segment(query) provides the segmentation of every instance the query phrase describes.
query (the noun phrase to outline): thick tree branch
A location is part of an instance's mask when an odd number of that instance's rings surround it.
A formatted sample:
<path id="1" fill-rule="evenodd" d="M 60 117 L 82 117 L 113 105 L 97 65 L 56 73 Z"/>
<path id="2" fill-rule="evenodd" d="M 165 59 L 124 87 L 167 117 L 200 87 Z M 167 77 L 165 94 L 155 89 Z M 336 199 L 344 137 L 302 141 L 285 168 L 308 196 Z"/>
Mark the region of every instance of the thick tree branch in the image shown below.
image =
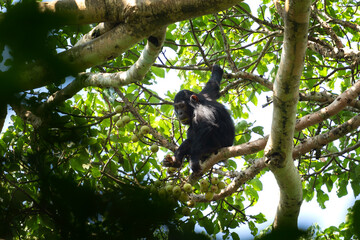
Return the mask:
<path id="1" fill-rule="evenodd" d="M 202 171 L 205 172 L 209 170 L 213 165 L 223 160 L 233 157 L 252 154 L 260 151 L 264 149 L 268 140 L 268 136 L 251 142 L 225 148 L 222 149 L 215 154 L 211 155 L 201 166 L 202 167 Z"/>
<path id="2" fill-rule="evenodd" d="M 332 129 L 328 132 L 323 134 L 318 135 L 309 139 L 307 139 L 302 143 L 295 147 L 293 153 L 293 158 L 295 159 L 304 154 L 312 150 L 313 149 L 320 148 L 329 143 L 335 140 L 356 129 L 360 126 L 360 115 L 356 115 L 356 116 L 352 118 L 346 122 L 337 127 Z"/>
<path id="3" fill-rule="evenodd" d="M 98 1 L 70 0 L 57 0 L 59 1 L 40 2 L 39 5 L 40 10 L 45 11 L 51 12 L 65 17 L 69 20 L 71 24 L 86 24 L 98 22 L 124 22 L 125 18 L 125 11 L 124 11 L 127 6 L 126 2 L 130 1 L 123 0 L 117 1 L 107 0 L 99 2 Z"/>
<path id="4" fill-rule="evenodd" d="M 100 22 L 115 22 L 120 24 L 109 31 L 103 27 L 99 27 L 102 31 L 93 32 L 83 41 L 67 51 L 60 53 L 59 59 L 70 65 L 74 71 L 79 72 L 93 66 L 101 64 L 118 56 L 141 40 L 148 37 L 159 29 L 163 28 L 169 24 L 179 21 L 195 17 L 220 11 L 228 8 L 237 3 L 237 0 L 228 0 L 224 1 L 216 0 L 190 0 L 184 1 L 180 0 L 130 1 L 125 0 L 119 1 L 105 0 L 105 2 L 89 1 L 84 2 L 81 0 L 76 1 L 64 0 L 60 0 L 47 3 L 40 3 L 40 8 L 44 11 L 52 11 L 61 15 L 69 16 L 72 24 Z M 49 84 L 50 78 L 47 68 L 38 63 L 28 68 L 21 77 L 19 86 L 23 87 L 19 91 L 27 90 L 43 86 Z"/>
<path id="5" fill-rule="evenodd" d="M 304 65 L 305 53 L 307 43 L 308 27 L 311 1 L 287 0 L 285 3 L 285 13 L 284 18 L 285 24 L 284 37 L 284 41 L 280 65 L 275 81 L 273 95 L 274 107 L 272 125 L 269 140 L 266 146 L 265 153 L 270 169 L 274 174 L 280 189 L 280 200 L 273 226 L 276 229 L 291 228 L 289 229 L 297 228 L 297 220 L 302 200 L 302 186 L 300 176 L 294 165 L 292 156 L 293 144 L 293 137 L 295 126 L 295 121 L 299 92 L 300 79 Z"/>
<path id="6" fill-rule="evenodd" d="M 82 71 L 90 67 L 101 64 L 118 56 L 143 39 L 147 37 L 154 33 L 154 28 L 149 26 L 147 29 L 143 29 L 143 31 L 139 31 L 133 26 L 126 24 L 120 24 L 115 27 L 110 31 L 105 32 L 104 34 L 96 38 L 89 42 L 76 46 L 75 46 L 67 51 L 60 53 L 59 56 L 61 59 L 70 64 L 78 71 Z"/>
<path id="7" fill-rule="evenodd" d="M 330 103 L 334 101 L 338 96 L 338 95 L 330 93 L 327 91 L 323 91 L 321 92 L 317 92 L 303 93 L 299 93 L 299 101 L 315 101 L 321 103 Z"/>
<path id="8" fill-rule="evenodd" d="M 360 32 L 360 25 L 356 24 L 346 21 L 341 20 L 339 19 L 331 18 L 331 20 L 328 20 L 333 23 L 342 25 L 342 26 L 350 28 L 354 30 L 355 31 Z"/>
<path id="9" fill-rule="evenodd" d="M 63 89 L 55 93 L 44 103 L 37 110 L 41 112 L 52 107 L 67 99 L 71 98 L 75 94 L 83 88 L 87 86 L 102 87 L 118 87 L 139 81 L 142 81 L 144 77 L 151 67 L 156 60 L 162 48 L 164 41 L 166 31 L 163 29 L 155 33 L 149 39 L 141 55 L 137 61 L 125 72 L 111 73 L 85 73 L 78 75 L 80 76 Z"/>
<path id="10" fill-rule="evenodd" d="M 162 48 L 164 42 L 166 30 L 162 29 L 155 33 L 150 36 L 147 44 L 141 55 L 137 61 L 126 72 L 110 73 L 83 73 L 87 76 L 84 82 L 86 86 L 109 87 L 118 87 L 130 84 L 139 81 L 143 80 L 145 75 L 156 60 Z"/>
<path id="11" fill-rule="evenodd" d="M 208 159 L 201 164 L 201 172 L 202 174 L 192 174 L 189 179 L 190 183 L 195 183 L 201 176 L 201 175 L 206 172 L 212 168 L 212 166 L 221 161 L 233 157 L 239 156 L 246 155 L 258 152 L 264 149 L 266 145 L 268 138 L 269 137 L 265 137 L 254 141 L 234 146 L 223 148 L 219 150 L 216 154 L 212 154 Z M 236 189 L 230 189 L 230 187 L 227 191 L 228 193 L 236 191 L 237 187 Z M 235 187 L 235 185 L 232 186 Z"/>
<path id="12" fill-rule="evenodd" d="M 360 51 L 351 49 L 346 47 L 342 48 L 336 48 L 338 47 L 330 48 L 326 47 L 314 42 L 309 41 L 308 46 L 308 48 L 326 57 L 337 59 L 344 59 L 351 63 L 356 62 L 360 62 Z"/>
<path id="13" fill-rule="evenodd" d="M 99 22 L 135 23 L 137 22 L 142 25 L 147 24 L 154 25 L 167 25 L 171 23 L 193 18 L 227 9 L 239 2 L 236 0 L 155 0 L 150 1 L 142 0 L 135 1 L 123 0 L 116 1 L 110 0 L 105 0 L 100 2 L 94 1 L 72 0 L 58 0 L 55 1 L 40 3 L 40 9 L 44 11 L 50 11 L 69 18 L 72 24 L 83 24 Z"/>
<path id="14" fill-rule="evenodd" d="M 82 37 L 74 46 L 74 47 L 79 46 L 88 42 L 90 42 L 95 39 L 116 27 L 120 23 L 107 22 L 103 22 L 101 23 L 100 23 L 89 32 Z"/>
<path id="15" fill-rule="evenodd" d="M 63 89 L 56 92 L 49 97 L 46 102 L 42 103 L 37 110 L 37 113 L 42 114 L 58 105 L 68 99 L 75 95 L 78 92 L 85 87 L 84 80 L 83 78 L 79 77 L 79 78 L 74 80 L 70 83 L 64 88 Z"/>
<path id="16" fill-rule="evenodd" d="M 303 117 L 300 119 L 298 119 L 296 124 L 295 131 L 299 131 L 306 128 L 307 127 L 314 125 L 323 121 L 331 116 L 335 115 L 347 106 L 352 104 L 352 103 L 357 100 L 354 99 L 359 96 L 360 92 L 360 82 L 359 80 L 356 84 L 351 87 L 337 97 L 331 104 L 324 108 L 316 112 Z"/>
<path id="17" fill-rule="evenodd" d="M 25 105 L 23 105 L 18 102 L 12 102 L 14 103 L 10 104 L 12 108 L 18 116 L 20 116 L 24 121 L 28 121 L 35 129 L 39 128 L 43 123 L 43 121 L 40 117 L 36 115 L 31 111 L 26 108 Z"/>
<path id="18" fill-rule="evenodd" d="M 131 25 L 119 25 L 99 37 L 96 38 L 91 41 L 74 47 L 62 53 L 58 54 L 59 59 L 71 67 L 73 71 L 80 72 L 90 67 L 101 64 L 118 56 L 125 51 L 141 40 L 151 35 L 155 31 L 148 29 L 147 31 L 141 32 L 144 35 L 136 34 L 132 34 L 135 30 Z M 50 81 L 54 79 L 48 71 L 49 69 L 44 65 L 38 64 L 29 64 L 27 69 L 24 72 L 19 79 L 20 85 L 22 88 L 18 90 L 21 91 L 28 90 L 50 84 Z"/>

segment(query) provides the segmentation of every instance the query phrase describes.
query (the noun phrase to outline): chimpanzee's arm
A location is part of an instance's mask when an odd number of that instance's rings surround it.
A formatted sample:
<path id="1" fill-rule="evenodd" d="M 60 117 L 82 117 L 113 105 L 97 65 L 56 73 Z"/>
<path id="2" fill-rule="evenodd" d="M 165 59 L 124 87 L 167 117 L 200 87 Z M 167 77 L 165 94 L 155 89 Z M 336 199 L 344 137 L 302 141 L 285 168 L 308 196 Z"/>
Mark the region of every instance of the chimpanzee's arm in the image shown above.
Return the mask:
<path id="1" fill-rule="evenodd" d="M 191 146 L 192 145 L 190 140 L 188 139 L 186 139 L 175 152 L 174 158 L 170 157 L 170 158 L 168 157 L 163 160 L 163 165 L 166 167 L 171 167 L 180 168 L 182 165 L 184 157 L 190 154 Z"/>
<path id="2" fill-rule="evenodd" d="M 200 164 L 200 155 L 192 155 L 190 161 L 190 166 L 194 174 L 198 174 L 199 173 L 201 169 Z"/>
<path id="3" fill-rule="evenodd" d="M 203 89 L 200 93 L 201 95 L 202 93 L 205 97 L 210 99 L 211 100 L 215 100 L 219 98 L 220 96 L 219 89 L 220 91 L 220 83 L 222 79 L 223 71 L 220 67 L 219 65 L 214 65 L 212 71 L 211 77 Z"/>

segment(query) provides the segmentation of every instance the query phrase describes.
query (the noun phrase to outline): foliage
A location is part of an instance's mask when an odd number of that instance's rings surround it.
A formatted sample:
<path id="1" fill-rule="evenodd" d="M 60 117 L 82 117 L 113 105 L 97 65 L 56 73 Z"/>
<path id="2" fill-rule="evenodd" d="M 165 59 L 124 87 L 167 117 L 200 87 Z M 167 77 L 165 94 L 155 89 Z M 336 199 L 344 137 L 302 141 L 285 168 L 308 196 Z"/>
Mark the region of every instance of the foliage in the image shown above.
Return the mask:
<path id="1" fill-rule="evenodd" d="M 141 83 L 132 84 L 118 89 L 85 88 L 55 108 L 39 114 L 44 124 L 36 128 L 17 108 L 34 111 L 55 92 L 67 85 L 73 79 L 64 77 L 75 73 L 63 65 L 51 61 L 47 64 L 60 72 L 54 72 L 53 82 L 44 88 L 11 94 L 10 105 L 13 109 L 10 125 L 2 132 L 0 142 L 0 237 L 8 239 L 94 239 L 107 238 L 205 239 L 220 236 L 224 239 L 240 239 L 235 230 L 245 222 L 254 236 L 260 233 L 255 225 L 266 221 L 264 214 L 248 215 L 246 209 L 257 203 L 262 186 L 260 176 L 269 170 L 263 170 L 231 195 L 216 201 L 193 201 L 211 192 L 219 193 L 221 183 L 228 187 L 234 178 L 230 173 L 246 169 L 256 159 L 263 157 L 263 151 L 233 158 L 216 165 L 187 191 L 185 185 L 191 172 L 186 164 L 180 170 L 161 167 L 162 158 L 173 150 L 163 143 L 178 144 L 186 137 L 186 128 L 177 121 L 173 113 L 172 100 L 176 93 L 168 91 L 163 97 L 155 90 L 158 83 L 173 79 L 162 79 L 175 68 L 183 81 L 181 88 L 199 91 L 210 76 L 209 67 L 216 62 L 226 70 L 221 101 L 228 107 L 236 124 L 236 146 L 265 136 L 263 127 L 248 119 L 254 105 L 259 105 L 259 96 L 271 96 L 270 90 L 265 85 L 250 78 L 235 78 L 229 73 L 248 72 L 271 82 L 275 79 L 281 57 L 283 21 L 271 1 L 263 1 L 256 10 L 243 2 L 225 11 L 172 24 L 168 28 L 162 56 L 166 56 L 167 62 L 159 60 Z M 355 130 L 320 148 L 314 149 L 295 160 L 303 181 L 304 201 L 310 201 L 315 197 L 321 208 L 329 199 L 328 192 L 335 188 L 339 197 L 347 195 L 347 186 L 351 187 L 356 197 L 360 194 L 359 130 Z M 10 59 L 2 59 L 0 66 L 7 66 L 0 74 L 7 81 L 22 75 L 22 64 L 52 57 L 56 51 L 68 49 L 94 26 L 66 26 L 47 21 L 52 16 L 45 16 L 35 33 L 23 32 L 29 27 L 15 20 L 0 26 L 1 35 L 15 36 L 19 42 L 4 38 L 0 42 L 0 50 L 10 49 Z M 313 113 L 329 105 L 335 97 L 352 86 L 358 78 L 358 59 L 329 57 L 309 47 L 306 54 L 305 66 L 300 85 L 301 94 L 297 114 L 299 118 Z M 331 51 L 335 48 L 334 40 L 314 15 L 322 19 L 339 19 L 360 25 L 359 14 L 356 4 L 351 1 L 317 1 L 314 5 L 320 12 L 313 11 L 308 40 Z M 359 114 L 359 106 L 357 102 L 320 123 L 297 132 L 293 139 L 295 145 L 327 132 Z M 344 224 L 322 230 L 314 225 L 311 230 L 315 238 L 359 239 L 357 218 L 351 216 Z M 145 45 L 144 40 L 124 54 L 99 66 L 91 67 L 90 72 L 116 72 L 126 70 L 137 60 Z M 359 32 L 343 24 L 328 20 L 335 35 L 349 48 L 355 50 L 360 38 Z M 2 2 L 0 6 L 5 9 L 16 11 L 16 6 Z M 358 201 L 350 215 L 359 216 Z M 15 35 L 11 29 L 17 29 L 16 33 L 37 36 L 32 38 Z M 322 93 L 327 97 L 317 98 L 316 93 Z M 144 125 L 149 127 L 149 132 L 142 130 Z"/>

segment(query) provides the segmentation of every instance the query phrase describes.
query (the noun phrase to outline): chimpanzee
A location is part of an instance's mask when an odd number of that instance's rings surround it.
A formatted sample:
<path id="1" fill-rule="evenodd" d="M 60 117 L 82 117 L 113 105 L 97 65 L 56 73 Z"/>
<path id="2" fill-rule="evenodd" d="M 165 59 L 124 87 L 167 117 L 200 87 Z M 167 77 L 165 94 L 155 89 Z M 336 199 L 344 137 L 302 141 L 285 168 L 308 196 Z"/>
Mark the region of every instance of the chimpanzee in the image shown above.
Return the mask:
<path id="1" fill-rule="evenodd" d="M 234 140 L 235 134 L 234 124 L 228 112 L 224 106 L 216 101 L 220 96 L 220 83 L 222 79 L 223 71 L 218 65 L 214 65 L 212 71 L 211 77 L 201 92 L 198 94 L 188 90 L 182 90 L 175 95 L 174 103 L 175 113 L 182 124 L 189 125 L 187 133 L 187 138 L 175 152 L 174 157 L 166 157 L 163 162 L 164 166 L 181 168 L 184 157 L 189 157 L 190 165 L 192 170 L 196 175 L 201 170 L 199 162 L 204 160 L 212 153 L 223 147 L 231 146 Z"/>

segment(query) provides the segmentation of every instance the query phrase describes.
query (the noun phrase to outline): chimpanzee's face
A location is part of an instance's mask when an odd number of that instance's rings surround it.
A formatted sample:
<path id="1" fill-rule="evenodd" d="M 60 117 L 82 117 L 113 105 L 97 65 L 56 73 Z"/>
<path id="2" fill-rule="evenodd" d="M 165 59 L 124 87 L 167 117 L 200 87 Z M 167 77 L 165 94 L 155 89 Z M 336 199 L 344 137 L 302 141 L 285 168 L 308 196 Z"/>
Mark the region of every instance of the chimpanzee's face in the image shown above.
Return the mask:
<path id="1" fill-rule="evenodd" d="M 190 98 L 194 93 L 190 91 L 186 90 L 181 90 L 183 91 L 178 92 L 174 100 L 174 106 L 175 112 L 179 120 L 182 124 L 189 125 L 191 122 L 194 108 L 190 104 Z"/>

